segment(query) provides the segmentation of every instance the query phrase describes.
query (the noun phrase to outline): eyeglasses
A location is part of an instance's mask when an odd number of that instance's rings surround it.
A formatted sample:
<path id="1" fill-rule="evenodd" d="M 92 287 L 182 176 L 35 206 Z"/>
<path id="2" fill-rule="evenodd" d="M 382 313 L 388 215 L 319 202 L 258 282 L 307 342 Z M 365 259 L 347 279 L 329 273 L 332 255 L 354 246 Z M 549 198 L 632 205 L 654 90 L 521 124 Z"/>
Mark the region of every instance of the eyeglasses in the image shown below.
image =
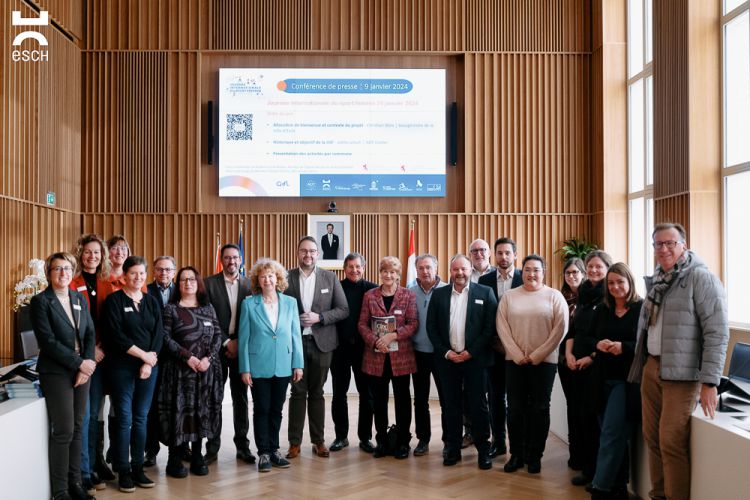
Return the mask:
<path id="1" fill-rule="evenodd" d="M 305 249 L 301 249 L 297 252 L 303 255 L 315 255 L 318 251 L 317 249 L 309 250 Z"/>
<path id="2" fill-rule="evenodd" d="M 241 260 L 241 257 L 232 255 L 233 256 L 224 256 L 223 255 L 222 260 L 227 260 L 231 261 L 236 260 Z"/>
<path id="3" fill-rule="evenodd" d="M 677 244 L 681 244 L 685 242 L 684 241 L 680 241 L 668 240 L 666 241 L 655 241 L 653 242 L 653 246 L 655 249 L 659 249 L 663 247 L 665 247 L 668 249 L 674 249 Z"/>
<path id="4" fill-rule="evenodd" d="M 575 276 L 581 273 L 580 272 L 579 270 L 574 270 L 572 271 L 565 271 L 564 274 L 566 276 Z"/>
<path id="5" fill-rule="evenodd" d="M 166 273 L 175 271 L 175 268 L 167 268 L 155 267 L 154 270 L 155 272 L 160 273 Z"/>
<path id="6" fill-rule="evenodd" d="M 474 249 L 471 249 L 470 252 L 472 254 L 483 253 L 487 253 L 489 249 L 487 248 L 478 248 Z"/>
<path id="7" fill-rule="evenodd" d="M 51 270 L 58 273 L 63 273 L 61 272 L 68 273 L 68 274 L 73 272 L 73 268 L 70 266 L 56 266 L 51 268 Z"/>
<path id="8" fill-rule="evenodd" d="M 123 245 L 116 245 L 109 248 L 110 252 L 115 251 L 128 251 L 128 247 Z"/>
<path id="9" fill-rule="evenodd" d="M 193 283 L 197 282 L 197 279 L 194 277 L 190 277 L 186 278 L 182 278 L 178 281 L 181 283 Z"/>

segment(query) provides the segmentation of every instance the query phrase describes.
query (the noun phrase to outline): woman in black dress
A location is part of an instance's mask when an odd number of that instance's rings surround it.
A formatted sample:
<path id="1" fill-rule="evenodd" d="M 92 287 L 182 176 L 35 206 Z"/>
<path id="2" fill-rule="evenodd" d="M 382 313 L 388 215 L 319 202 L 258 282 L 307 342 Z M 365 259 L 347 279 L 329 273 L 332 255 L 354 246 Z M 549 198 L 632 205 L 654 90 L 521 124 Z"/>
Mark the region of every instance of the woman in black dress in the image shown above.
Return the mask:
<path id="1" fill-rule="evenodd" d="M 190 472 L 196 475 L 207 475 L 208 468 L 201 452 L 202 438 L 214 438 L 219 431 L 220 415 L 223 396 L 223 387 L 219 355 L 222 342 L 221 330 L 213 306 L 209 303 L 201 275 L 195 268 L 190 266 L 180 269 L 177 275 L 177 287 L 170 303 L 164 309 L 165 340 L 161 383 L 158 399 L 162 441 L 169 446 L 169 456 L 166 472 L 170 477 L 183 478 L 189 473 L 182 463 L 182 446 L 186 443 L 192 443 L 192 450 Z"/>

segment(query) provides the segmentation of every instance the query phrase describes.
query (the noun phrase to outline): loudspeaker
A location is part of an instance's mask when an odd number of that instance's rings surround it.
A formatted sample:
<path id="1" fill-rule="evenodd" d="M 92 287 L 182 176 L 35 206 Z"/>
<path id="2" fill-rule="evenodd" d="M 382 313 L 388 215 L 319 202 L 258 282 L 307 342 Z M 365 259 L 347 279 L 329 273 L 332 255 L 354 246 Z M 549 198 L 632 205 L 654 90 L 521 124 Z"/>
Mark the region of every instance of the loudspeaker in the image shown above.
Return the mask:
<path id="1" fill-rule="evenodd" d="M 213 131 L 213 101 L 208 101 L 207 104 L 207 163 L 211 166 L 213 163 L 214 138 Z"/>
<path id="2" fill-rule="evenodd" d="M 453 102 L 450 107 L 449 116 L 449 163 L 454 166 L 457 166 L 458 146 L 458 112 L 457 103 Z"/>

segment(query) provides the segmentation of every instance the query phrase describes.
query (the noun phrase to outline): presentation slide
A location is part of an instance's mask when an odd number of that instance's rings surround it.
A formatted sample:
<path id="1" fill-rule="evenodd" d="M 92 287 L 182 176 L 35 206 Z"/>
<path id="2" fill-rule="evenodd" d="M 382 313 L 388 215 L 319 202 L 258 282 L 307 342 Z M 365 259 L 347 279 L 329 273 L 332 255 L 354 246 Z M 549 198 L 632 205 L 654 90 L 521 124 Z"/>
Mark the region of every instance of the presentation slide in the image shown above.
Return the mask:
<path id="1" fill-rule="evenodd" d="M 219 195 L 229 197 L 328 197 L 341 196 L 364 197 L 445 197 L 446 126 L 445 69 L 314 69 L 284 68 L 221 68 L 219 75 Z"/>

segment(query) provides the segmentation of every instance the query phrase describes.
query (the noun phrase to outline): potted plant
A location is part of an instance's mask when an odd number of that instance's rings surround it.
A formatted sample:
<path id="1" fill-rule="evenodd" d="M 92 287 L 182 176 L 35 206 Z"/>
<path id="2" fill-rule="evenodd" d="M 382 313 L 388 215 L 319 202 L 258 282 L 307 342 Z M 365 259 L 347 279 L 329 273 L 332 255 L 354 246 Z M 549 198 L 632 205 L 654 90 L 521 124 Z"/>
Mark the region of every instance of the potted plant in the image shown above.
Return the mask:
<path id="1" fill-rule="evenodd" d="M 590 252 L 599 248 L 596 245 L 581 238 L 574 237 L 564 241 L 561 247 L 554 252 L 559 255 L 563 263 L 569 259 L 575 257 L 583 259 Z"/>
<path id="2" fill-rule="evenodd" d="M 23 360 L 20 338 L 20 332 L 32 329 L 29 306 L 28 306 L 33 296 L 43 291 L 48 285 L 44 270 L 45 262 L 39 259 L 31 259 L 28 264 L 32 270 L 31 274 L 27 275 L 15 285 L 13 292 L 14 298 L 14 303 L 12 308 L 16 315 L 14 350 L 14 360 L 19 361 Z"/>

